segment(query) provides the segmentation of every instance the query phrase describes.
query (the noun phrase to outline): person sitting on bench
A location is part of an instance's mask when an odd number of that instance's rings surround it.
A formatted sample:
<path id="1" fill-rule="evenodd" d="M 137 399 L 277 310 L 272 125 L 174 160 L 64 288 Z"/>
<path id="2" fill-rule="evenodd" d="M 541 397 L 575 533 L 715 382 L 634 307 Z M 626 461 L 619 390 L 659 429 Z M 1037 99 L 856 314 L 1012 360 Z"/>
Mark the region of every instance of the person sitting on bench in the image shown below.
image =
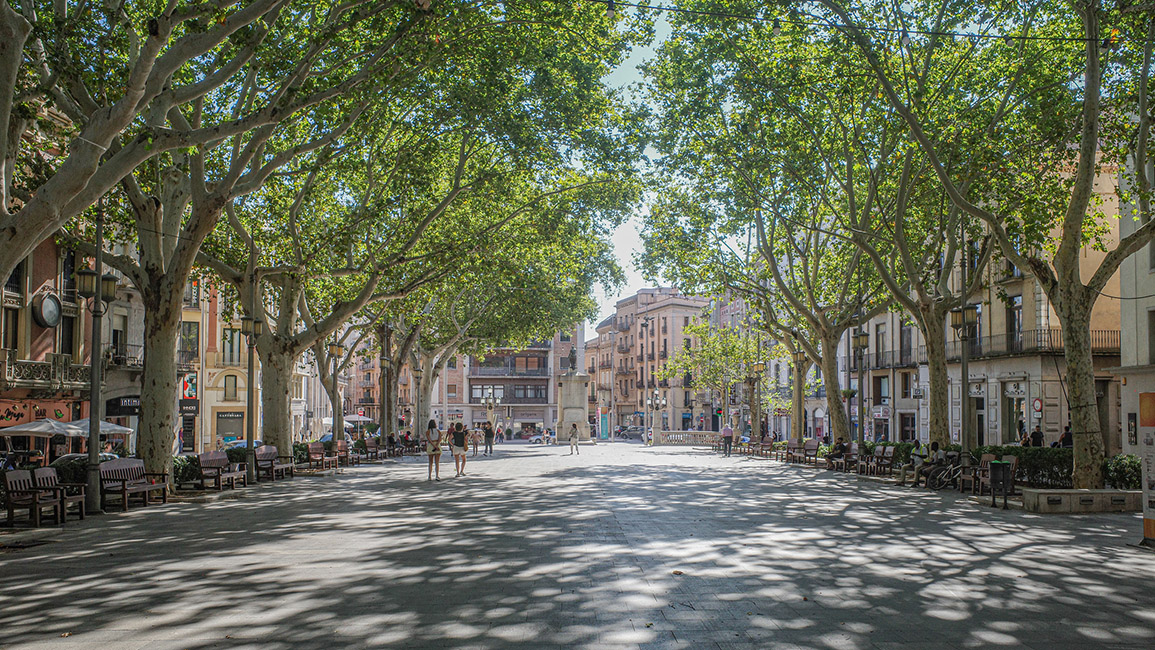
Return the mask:
<path id="1" fill-rule="evenodd" d="M 898 486 L 904 486 L 908 472 L 917 477 L 917 471 L 925 461 L 928 454 L 926 446 L 921 444 L 916 444 L 912 450 L 908 462 L 899 468 L 899 473 Z"/>
<path id="2" fill-rule="evenodd" d="M 843 458 L 848 451 L 848 448 L 842 437 L 839 437 L 836 442 L 831 448 L 830 452 L 825 456 L 826 462 L 826 469 L 830 470 L 834 470 L 834 461 Z"/>
<path id="3" fill-rule="evenodd" d="M 937 467 L 941 465 L 945 462 L 946 455 L 944 450 L 940 449 L 938 441 L 936 441 L 931 443 L 929 456 L 915 473 L 914 481 L 912 487 L 919 487 L 919 481 L 920 477 L 929 477 L 929 474 Z"/>

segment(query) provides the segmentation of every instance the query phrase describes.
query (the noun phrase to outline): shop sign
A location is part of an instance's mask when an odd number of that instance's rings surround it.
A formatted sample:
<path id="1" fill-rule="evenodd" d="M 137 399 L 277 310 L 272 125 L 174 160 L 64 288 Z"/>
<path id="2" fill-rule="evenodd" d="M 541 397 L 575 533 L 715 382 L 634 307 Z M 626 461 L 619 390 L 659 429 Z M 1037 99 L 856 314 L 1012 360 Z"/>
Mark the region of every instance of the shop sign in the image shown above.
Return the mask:
<path id="1" fill-rule="evenodd" d="M 218 420 L 243 420 L 244 416 L 244 411 L 223 411 L 217 413 Z"/>
<path id="2" fill-rule="evenodd" d="M 184 416 L 194 416 L 199 414 L 199 399 L 181 399 L 180 401 L 179 408 L 180 414 Z"/>
<path id="3" fill-rule="evenodd" d="M 889 419 L 891 415 L 891 410 L 889 405 L 880 405 L 873 408 L 873 417 L 876 419 Z"/>

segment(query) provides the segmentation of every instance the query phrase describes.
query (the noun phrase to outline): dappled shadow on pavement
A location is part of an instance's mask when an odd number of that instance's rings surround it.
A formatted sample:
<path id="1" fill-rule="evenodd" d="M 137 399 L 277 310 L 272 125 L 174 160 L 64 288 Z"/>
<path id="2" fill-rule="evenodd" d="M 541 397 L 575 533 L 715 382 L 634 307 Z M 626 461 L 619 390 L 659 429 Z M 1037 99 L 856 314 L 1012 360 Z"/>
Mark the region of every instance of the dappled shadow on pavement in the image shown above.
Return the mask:
<path id="1" fill-rule="evenodd" d="M 1148 582 L 1155 571 L 1153 557 L 1126 546 L 1138 525 L 1132 516 L 1044 517 L 984 509 L 952 496 L 858 482 L 852 477 L 753 459 L 724 459 L 696 451 L 600 445 L 568 459 L 560 449 L 523 448 L 469 464 L 472 477 L 427 484 L 423 464 L 413 462 L 355 469 L 336 477 L 294 480 L 245 499 L 202 505 L 170 505 L 69 524 L 59 542 L 0 556 L 0 628 L 4 647 L 208 648 L 213 647 L 458 647 L 478 648 L 751 647 L 849 648 L 900 647 L 1150 647 L 1155 641 L 1155 603 Z"/>

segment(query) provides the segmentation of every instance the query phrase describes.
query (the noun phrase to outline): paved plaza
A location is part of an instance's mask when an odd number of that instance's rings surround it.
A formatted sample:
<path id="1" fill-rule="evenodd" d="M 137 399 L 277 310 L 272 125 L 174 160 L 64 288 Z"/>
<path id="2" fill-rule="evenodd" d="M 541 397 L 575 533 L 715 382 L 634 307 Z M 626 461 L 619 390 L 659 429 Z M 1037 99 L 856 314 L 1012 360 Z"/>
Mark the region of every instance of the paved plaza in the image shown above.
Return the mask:
<path id="1" fill-rule="evenodd" d="M 439 483 L 426 483 L 424 461 L 410 459 L 346 470 L 339 476 L 296 479 L 256 490 L 242 499 L 151 507 L 69 523 L 43 545 L 0 552 L 0 648 L 39 648 L 608 648 L 1149 648 L 1155 646 L 1155 555 L 1126 545 L 1137 540 L 1141 521 L 1133 515 L 1043 516 L 984 508 L 959 497 L 900 488 L 761 459 L 721 458 L 702 449 L 649 448 L 619 443 L 583 447 L 579 456 L 567 456 L 568 447 L 498 446 L 499 457 L 470 459 L 467 476 L 456 480 L 447 454 Z"/>

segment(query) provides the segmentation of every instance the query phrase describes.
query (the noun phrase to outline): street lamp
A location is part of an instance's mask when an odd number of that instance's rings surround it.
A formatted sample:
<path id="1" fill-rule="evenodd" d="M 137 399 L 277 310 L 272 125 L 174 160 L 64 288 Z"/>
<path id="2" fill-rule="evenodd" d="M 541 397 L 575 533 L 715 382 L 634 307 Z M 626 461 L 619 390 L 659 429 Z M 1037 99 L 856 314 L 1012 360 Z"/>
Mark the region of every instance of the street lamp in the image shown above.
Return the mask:
<path id="1" fill-rule="evenodd" d="M 423 369 L 418 365 L 411 368 L 411 373 L 413 377 L 413 393 L 410 400 L 413 405 L 414 413 L 413 417 L 414 421 L 413 427 L 415 432 L 418 431 L 418 427 L 417 422 L 423 419 L 425 415 L 420 402 L 421 390 L 421 381 L 423 374 Z M 420 426 L 425 427 L 427 423 L 421 422 Z"/>
<path id="2" fill-rule="evenodd" d="M 332 432 L 333 449 L 336 450 L 338 440 L 343 440 L 344 429 L 343 406 L 339 392 L 338 378 L 340 359 L 344 356 L 345 348 L 335 337 L 334 341 L 328 345 L 328 351 L 333 361 L 333 369 L 332 374 L 333 382 L 332 403 L 333 407 Z M 342 435 L 338 439 L 338 430 Z"/>
<path id="3" fill-rule="evenodd" d="M 244 315 L 241 319 L 241 332 L 246 336 L 248 347 L 247 390 L 247 404 L 246 439 L 247 446 L 246 457 L 246 474 L 248 485 L 257 482 L 255 450 L 255 423 L 256 415 L 255 390 L 255 352 L 256 340 L 263 332 L 263 321 Z"/>
<path id="4" fill-rule="evenodd" d="M 661 395 L 660 391 L 655 389 L 652 396 L 647 399 L 647 404 L 651 413 L 649 436 L 647 439 L 647 444 L 654 439 L 654 429 L 656 429 L 656 417 L 659 410 L 664 410 L 667 404 L 667 399 Z"/>
<path id="5" fill-rule="evenodd" d="M 950 313 L 952 326 L 961 342 L 961 408 L 960 441 L 963 453 L 962 458 L 965 460 L 969 458 L 969 453 L 973 447 L 970 440 L 969 413 L 970 400 L 969 389 L 969 344 L 971 328 L 978 324 L 978 308 L 974 305 L 967 304 L 953 309 Z"/>
<path id="6" fill-rule="evenodd" d="M 494 426 L 493 413 L 496 407 L 501 405 L 501 398 L 495 396 L 492 386 L 487 388 L 486 395 L 482 398 L 481 403 L 486 407 L 487 421 L 492 428 Z"/>
<path id="7" fill-rule="evenodd" d="M 751 440 L 755 437 L 755 433 L 760 437 L 762 433 L 762 425 L 761 398 L 760 392 L 762 375 L 765 369 L 765 364 L 761 361 L 757 361 L 752 366 L 752 382 L 753 408 L 751 413 L 753 421 L 752 425 Z"/>
<path id="8" fill-rule="evenodd" d="M 860 327 L 852 338 L 857 361 L 858 389 L 856 394 L 858 405 L 858 425 L 857 438 L 860 448 L 865 439 L 864 364 L 865 351 L 869 346 L 869 334 L 866 329 Z"/>
<path id="9" fill-rule="evenodd" d="M 102 317 L 106 310 L 106 302 L 111 302 L 115 297 L 117 282 L 116 276 L 103 273 L 103 234 L 104 214 L 102 206 L 96 214 L 96 239 L 95 270 L 83 269 L 76 272 L 78 294 L 86 299 L 91 299 L 92 331 L 90 358 L 90 403 L 88 445 L 88 459 L 86 475 L 85 505 L 87 512 L 100 512 L 100 498 L 101 486 L 99 470 L 100 456 L 100 424 L 103 417 L 103 401 L 101 396 L 103 363 L 102 328 Z"/>
<path id="10" fill-rule="evenodd" d="M 795 425 L 796 440 L 801 442 L 804 436 L 803 400 L 804 380 L 804 373 L 809 365 L 809 358 L 806 352 L 801 349 L 797 349 L 792 356 L 795 370 L 794 385 Z"/>

